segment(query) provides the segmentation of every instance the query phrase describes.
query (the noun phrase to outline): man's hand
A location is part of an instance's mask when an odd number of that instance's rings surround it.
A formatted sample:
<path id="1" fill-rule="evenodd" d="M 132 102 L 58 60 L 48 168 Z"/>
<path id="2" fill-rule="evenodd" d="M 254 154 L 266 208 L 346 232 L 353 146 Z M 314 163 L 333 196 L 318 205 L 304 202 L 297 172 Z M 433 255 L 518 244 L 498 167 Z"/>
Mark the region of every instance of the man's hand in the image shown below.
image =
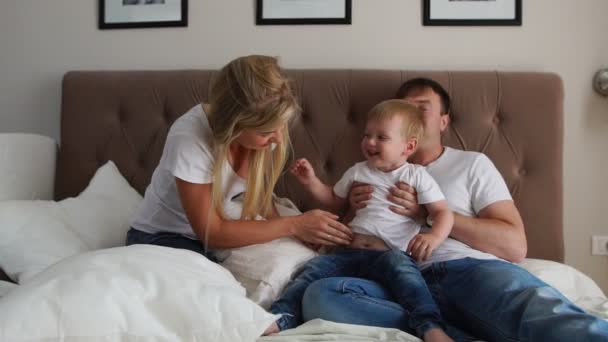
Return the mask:
<path id="1" fill-rule="evenodd" d="M 366 183 L 354 182 L 351 186 L 348 196 L 349 204 L 352 209 L 357 210 L 366 207 L 366 201 L 371 199 L 371 195 L 373 191 L 373 187 Z"/>
<path id="2" fill-rule="evenodd" d="M 413 238 L 409 243 L 406 252 L 412 256 L 417 262 L 425 261 L 431 256 L 433 252 L 443 241 L 443 239 L 431 233 L 420 233 Z"/>
<path id="3" fill-rule="evenodd" d="M 428 215 L 428 213 L 424 206 L 418 204 L 417 197 L 417 193 L 415 188 L 403 182 L 398 182 L 395 187 L 390 189 L 390 194 L 387 199 L 396 204 L 395 206 L 390 206 L 390 210 L 398 214 L 410 217 L 419 223 L 424 224 Z"/>
<path id="4" fill-rule="evenodd" d="M 289 168 L 290 173 L 294 175 L 298 180 L 302 184 L 306 186 L 312 184 L 317 177 L 316 176 L 314 169 L 308 160 L 304 158 L 300 158 L 295 161 Z"/>

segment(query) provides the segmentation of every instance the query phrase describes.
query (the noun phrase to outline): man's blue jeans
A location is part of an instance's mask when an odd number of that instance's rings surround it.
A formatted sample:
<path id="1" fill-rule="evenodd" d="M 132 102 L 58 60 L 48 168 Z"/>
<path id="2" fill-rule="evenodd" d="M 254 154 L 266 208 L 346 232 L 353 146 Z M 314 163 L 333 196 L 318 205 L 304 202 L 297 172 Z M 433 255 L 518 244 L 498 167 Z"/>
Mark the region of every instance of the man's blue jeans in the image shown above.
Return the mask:
<path id="1" fill-rule="evenodd" d="M 435 263 L 421 272 L 447 324 L 446 332 L 457 341 L 469 341 L 479 339 L 494 341 L 608 341 L 608 322 L 586 313 L 568 300 L 558 291 L 520 267 L 503 261 L 465 258 L 446 262 Z M 338 322 L 395 328 L 407 331 L 408 312 L 398 305 L 391 294 L 379 284 L 368 280 L 353 278 L 330 278 L 317 281 L 307 288 L 303 301 L 303 320 L 319 318 Z"/>
<path id="2" fill-rule="evenodd" d="M 346 276 L 361 277 L 374 280 L 385 286 L 397 301 L 403 307 L 402 311 L 407 314 L 405 321 L 409 330 L 421 337 L 430 328 L 445 327 L 439 310 L 433 299 L 415 262 L 403 252 L 398 250 L 379 251 L 343 248 L 332 254 L 319 256 L 308 262 L 284 291 L 281 297 L 271 307 L 270 312 L 283 315 L 277 322 L 281 330 L 293 328 L 302 323 L 301 305 L 304 294 L 308 286 L 315 281 L 324 278 Z"/>

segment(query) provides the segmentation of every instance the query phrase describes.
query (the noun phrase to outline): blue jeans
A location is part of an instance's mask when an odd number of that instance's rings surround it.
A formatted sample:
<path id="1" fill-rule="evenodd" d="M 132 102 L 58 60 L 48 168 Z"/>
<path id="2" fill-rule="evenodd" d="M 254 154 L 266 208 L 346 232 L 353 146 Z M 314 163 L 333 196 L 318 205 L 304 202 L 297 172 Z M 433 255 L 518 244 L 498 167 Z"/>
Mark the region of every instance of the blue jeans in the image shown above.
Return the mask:
<path id="1" fill-rule="evenodd" d="M 427 330 L 439 327 L 443 328 L 444 324 L 439 310 L 433 299 L 415 262 L 403 252 L 398 250 L 380 251 L 344 248 L 337 250 L 334 254 L 318 256 L 307 263 L 284 291 L 281 297 L 270 308 L 270 312 L 283 315 L 277 322 L 280 330 L 293 328 L 302 323 L 301 303 L 305 292 L 308 286 L 317 280 L 329 277 L 350 276 L 369 278 L 387 287 L 407 315 L 406 323 L 408 328 L 417 335 L 422 337 Z"/>
<path id="2" fill-rule="evenodd" d="M 475 337 L 489 341 L 608 341 L 608 322 L 586 313 L 567 299 L 558 291 L 520 267 L 503 261 L 465 258 L 457 260 L 435 263 L 421 272 L 447 323 L 446 332 L 456 341 L 472 341 Z M 409 313 L 398 306 L 390 293 L 379 284 L 367 280 L 351 278 L 331 278 L 317 281 L 307 288 L 303 301 L 303 319 L 308 320 L 319 318 L 332 321 L 396 328 L 406 330 Z"/>
<path id="3" fill-rule="evenodd" d="M 147 244 L 189 250 L 200 254 L 214 262 L 218 261 L 212 251 L 206 250 L 200 241 L 191 239 L 175 233 L 164 232 L 153 234 L 148 233 L 132 228 L 127 232 L 126 245 L 141 244 Z"/>

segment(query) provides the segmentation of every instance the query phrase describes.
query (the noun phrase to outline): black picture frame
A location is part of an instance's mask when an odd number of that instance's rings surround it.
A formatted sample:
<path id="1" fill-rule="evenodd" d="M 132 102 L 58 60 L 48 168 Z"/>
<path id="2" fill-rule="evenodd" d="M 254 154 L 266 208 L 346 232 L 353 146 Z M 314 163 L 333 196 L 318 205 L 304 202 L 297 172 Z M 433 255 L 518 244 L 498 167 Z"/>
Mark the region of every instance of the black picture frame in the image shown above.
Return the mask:
<path id="1" fill-rule="evenodd" d="M 180 17 L 178 20 L 156 21 L 134 21 L 112 22 L 108 21 L 106 10 L 106 2 L 113 1 L 118 1 L 122 2 L 124 0 L 99 0 L 98 7 L 99 14 L 98 19 L 98 29 L 119 29 L 142 28 L 151 28 L 174 27 L 188 27 L 188 0 L 180 0 Z"/>
<path id="2" fill-rule="evenodd" d="M 431 11 L 431 0 L 423 0 L 423 25 L 426 26 L 522 26 L 522 0 L 512 0 L 515 6 L 513 18 L 477 19 L 473 17 L 464 19 L 463 18 L 453 19 L 433 19 Z"/>
<path id="3" fill-rule="evenodd" d="M 263 17 L 265 2 L 264 0 L 256 0 L 256 25 L 350 25 L 352 22 L 352 0 L 344 0 L 345 13 L 344 17 L 339 17 L 331 18 L 321 17 L 317 18 L 313 17 L 305 18 L 286 17 L 282 18 L 267 18 Z"/>

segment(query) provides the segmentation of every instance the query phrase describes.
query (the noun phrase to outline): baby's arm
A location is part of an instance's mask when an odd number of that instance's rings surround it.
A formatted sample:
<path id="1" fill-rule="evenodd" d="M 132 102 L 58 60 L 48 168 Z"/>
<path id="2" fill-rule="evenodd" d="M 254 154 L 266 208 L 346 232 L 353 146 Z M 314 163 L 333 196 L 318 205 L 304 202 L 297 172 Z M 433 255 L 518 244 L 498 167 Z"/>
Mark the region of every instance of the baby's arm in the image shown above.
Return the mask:
<path id="1" fill-rule="evenodd" d="M 340 197 L 336 195 L 331 187 L 323 183 L 316 175 L 312 166 L 308 160 L 304 158 L 302 158 L 295 161 L 290 168 L 290 171 L 298 180 L 313 196 L 320 203 L 334 212 L 340 211 L 346 203 L 346 199 Z"/>
<path id="2" fill-rule="evenodd" d="M 429 232 L 419 234 L 412 239 L 409 244 L 407 250 L 417 261 L 424 261 L 428 259 L 432 253 L 449 235 L 453 226 L 454 218 L 453 214 L 449 208 L 446 200 L 443 200 L 425 204 L 425 206 L 433 223 Z"/>

